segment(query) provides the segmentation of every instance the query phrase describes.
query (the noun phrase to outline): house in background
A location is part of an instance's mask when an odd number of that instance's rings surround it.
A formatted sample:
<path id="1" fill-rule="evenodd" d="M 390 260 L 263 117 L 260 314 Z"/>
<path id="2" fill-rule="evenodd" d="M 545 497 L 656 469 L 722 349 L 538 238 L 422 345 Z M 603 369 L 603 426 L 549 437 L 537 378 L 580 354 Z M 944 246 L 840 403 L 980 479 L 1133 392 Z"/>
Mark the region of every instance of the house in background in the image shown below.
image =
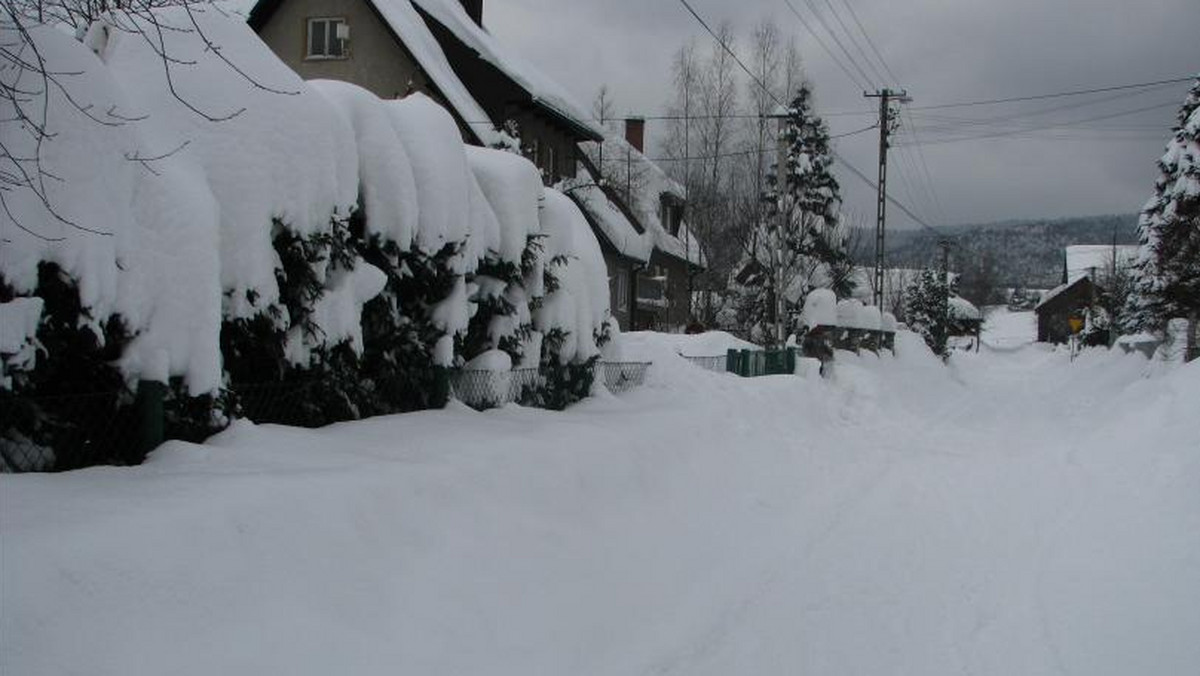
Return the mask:
<path id="1" fill-rule="evenodd" d="M 606 208 L 601 201 L 589 199 L 580 203 L 588 217 L 603 221 L 617 211 L 630 223 L 628 228 L 609 227 L 602 230 L 619 233 L 612 252 L 606 252 L 610 275 L 624 278 L 628 266 L 635 272 L 629 322 L 621 326 L 639 330 L 682 331 L 692 320 L 691 279 L 705 267 L 706 262 L 700 244 L 685 222 L 686 193 L 684 188 L 644 154 L 644 120 L 633 117 L 625 121 L 625 137 L 607 133 L 602 141 L 582 143 L 584 155 L 580 163 L 583 170 L 574 183 L 587 182 L 600 188 L 610 205 Z"/>
<path id="2" fill-rule="evenodd" d="M 575 175 L 578 143 L 602 139 L 602 131 L 562 89 L 490 35 L 482 26 L 483 0 L 258 0 L 247 20 L 278 57 L 305 79 L 337 79 L 357 84 L 382 98 L 400 98 L 418 90 L 439 102 L 455 116 L 466 142 L 486 146 L 503 146 L 510 141 L 500 130 L 515 122 L 524 154 L 541 169 L 547 185 Z"/>
<path id="3" fill-rule="evenodd" d="M 1122 273 L 1130 268 L 1137 258 L 1139 247 L 1135 245 L 1071 245 L 1064 249 L 1062 284 L 1046 292 L 1034 309 L 1037 316 L 1039 342 L 1066 343 L 1072 334 L 1071 318 L 1082 321 L 1095 305 L 1111 275 Z"/>
<path id="4" fill-rule="evenodd" d="M 418 91 L 430 96 L 453 114 L 467 143 L 493 147 L 512 147 L 513 138 L 504 131 L 514 126 L 520 137 L 520 151 L 541 170 L 545 184 L 559 186 L 579 204 L 600 242 L 608 267 L 612 313 L 623 329 L 682 330 L 690 319 L 689 277 L 704 266 L 700 248 L 683 221 L 685 191 L 642 154 L 642 121 L 631 121 L 627 131 L 634 144 L 606 132 L 561 87 L 495 39 L 482 25 L 483 0 L 258 0 L 248 21 L 277 56 L 305 79 L 338 79 L 356 84 L 383 98 L 399 98 Z M 612 164 L 604 153 L 622 160 Z M 596 153 L 590 159 L 581 149 Z"/>

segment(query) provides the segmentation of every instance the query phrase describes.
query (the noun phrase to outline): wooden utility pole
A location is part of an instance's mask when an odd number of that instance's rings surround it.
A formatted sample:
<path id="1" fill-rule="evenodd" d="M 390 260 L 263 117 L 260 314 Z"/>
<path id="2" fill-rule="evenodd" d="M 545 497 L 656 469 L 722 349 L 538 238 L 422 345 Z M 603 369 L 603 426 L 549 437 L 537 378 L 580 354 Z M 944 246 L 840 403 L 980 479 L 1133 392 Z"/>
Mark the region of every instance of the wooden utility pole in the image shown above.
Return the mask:
<path id="1" fill-rule="evenodd" d="M 950 241 L 947 239 L 940 239 L 938 245 L 941 249 L 941 263 L 945 293 L 943 324 L 948 339 L 949 333 L 950 305 L 950 298 L 951 294 L 949 264 Z"/>
<path id="2" fill-rule="evenodd" d="M 883 301 L 886 199 L 887 152 L 889 145 L 888 138 L 891 131 L 893 116 L 890 103 L 893 99 L 901 103 L 912 101 L 905 90 L 895 90 L 884 88 L 873 93 L 863 92 L 866 98 L 879 98 L 880 102 L 879 123 L 880 135 L 877 195 L 877 226 L 875 242 L 875 262 L 873 304 L 877 307 L 883 307 Z"/>
<path id="3" fill-rule="evenodd" d="M 777 206 L 778 218 L 772 243 L 772 269 L 774 293 L 775 323 L 775 342 L 777 347 L 782 348 L 786 342 L 784 316 L 786 309 L 784 298 L 783 245 L 785 228 L 791 216 L 790 209 L 785 210 L 782 205 L 786 201 L 787 185 L 786 175 L 780 175 L 786 173 L 788 148 L 784 132 L 787 124 L 787 115 L 778 118 L 776 171 L 779 176 L 777 180 Z"/>

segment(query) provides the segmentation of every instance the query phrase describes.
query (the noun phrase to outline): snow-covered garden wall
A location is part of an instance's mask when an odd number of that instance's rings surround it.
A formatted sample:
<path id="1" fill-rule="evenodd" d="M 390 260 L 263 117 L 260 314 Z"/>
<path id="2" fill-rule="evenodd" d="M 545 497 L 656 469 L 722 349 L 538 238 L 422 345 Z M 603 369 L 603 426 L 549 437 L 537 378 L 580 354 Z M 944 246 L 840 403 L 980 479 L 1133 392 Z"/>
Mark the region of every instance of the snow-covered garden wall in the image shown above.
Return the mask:
<path id="1" fill-rule="evenodd" d="M 573 202 L 543 190 L 537 170 L 527 160 L 502 151 L 465 147 L 453 117 L 426 96 L 386 102 L 349 83 L 303 81 L 283 64 L 236 15 L 194 7 L 112 14 L 78 39 L 53 27 L 34 26 L 23 39 L 11 24 L 0 25 L 0 39 L 36 48 L 53 80 L 43 81 L 36 70 L 11 68 L 0 73 L 6 87 L 34 94 L 2 103 L 6 174 L 31 178 L 6 188 L 0 227 L 0 316 L 20 318 L 0 343 L 0 394 L 30 397 L 79 393 L 82 386 L 128 393 L 113 405 L 127 406 L 139 380 L 168 384 L 168 420 L 195 437 L 222 425 L 239 407 L 236 384 L 315 383 L 296 403 L 312 423 L 440 404 L 434 367 L 454 367 L 495 349 L 507 352 L 513 364 L 589 364 L 609 331 L 607 278 L 597 242 Z M 1 436 L 52 447 L 56 437 L 36 411 L 17 423 L 6 418 Z M 34 131 L 10 120 L 45 120 Z"/>

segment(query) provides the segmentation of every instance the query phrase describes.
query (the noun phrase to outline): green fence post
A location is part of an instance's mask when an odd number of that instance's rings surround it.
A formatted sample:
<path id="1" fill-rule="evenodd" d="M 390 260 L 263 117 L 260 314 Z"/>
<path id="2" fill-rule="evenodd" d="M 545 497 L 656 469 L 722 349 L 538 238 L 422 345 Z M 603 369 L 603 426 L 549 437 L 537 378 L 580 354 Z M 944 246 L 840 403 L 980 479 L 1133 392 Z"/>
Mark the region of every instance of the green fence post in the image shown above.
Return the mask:
<path id="1" fill-rule="evenodd" d="M 727 373 L 732 373 L 737 374 L 737 350 L 730 348 L 732 349 L 727 349 L 726 358 L 726 365 L 725 369 Z"/>
<path id="2" fill-rule="evenodd" d="M 138 430 L 136 442 L 139 456 L 143 458 L 160 445 L 164 440 L 165 434 L 164 403 L 166 387 L 164 383 L 147 380 L 139 380 L 135 399 L 135 408 L 137 419 Z"/>
<path id="3" fill-rule="evenodd" d="M 433 399 L 431 402 L 435 408 L 444 408 L 447 404 L 450 398 L 450 372 L 448 368 L 443 366 L 434 366 L 434 378 Z"/>

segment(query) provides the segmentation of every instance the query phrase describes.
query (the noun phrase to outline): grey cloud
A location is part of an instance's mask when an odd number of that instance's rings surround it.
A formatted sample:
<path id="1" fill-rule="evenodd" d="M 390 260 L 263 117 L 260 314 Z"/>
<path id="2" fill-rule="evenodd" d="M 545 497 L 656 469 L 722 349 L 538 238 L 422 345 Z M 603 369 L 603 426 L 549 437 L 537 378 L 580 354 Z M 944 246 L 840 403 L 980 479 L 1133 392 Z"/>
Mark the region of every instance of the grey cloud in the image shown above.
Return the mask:
<path id="1" fill-rule="evenodd" d="M 913 106 L 1085 88 L 1181 76 L 1200 71 L 1200 3 L 1193 0 L 957 0 L 849 0 L 885 57 L 915 99 Z M 1151 191 L 1155 167 L 1176 111 L 1170 107 L 1093 124 L 1108 129 L 1073 133 L 1079 140 L 1063 140 L 1064 132 L 1039 132 L 1052 140 L 1014 137 L 933 145 L 943 134 L 925 133 L 925 157 L 950 222 L 970 222 L 1009 218 L 1137 211 Z M 601 83 L 610 85 L 621 111 L 648 113 L 661 111 L 668 96 L 670 55 L 691 36 L 705 49 L 712 41 L 676 0 L 486 0 L 485 20 L 492 31 L 559 81 L 582 102 L 589 102 Z M 798 40 L 823 110 L 867 110 L 872 106 L 803 29 L 781 0 L 692 0 L 695 8 L 713 24 L 729 20 L 742 37 L 762 18 L 770 18 Z M 1183 101 L 1186 83 L 1036 118 L 1034 122 L 1070 121 L 1172 100 Z M 865 172 L 873 176 L 877 142 L 870 133 L 841 140 L 838 151 Z M 1076 101 L 1060 99 L 1026 104 L 937 111 L 954 117 L 1000 117 Z M 848 206 L 859 213 L 873 212 L 871 190 L 843 170 Z M 909 197 L 897 178 L 890 192 L 936 219 L 935 211 L 920 196 Z M 834 133 L 861 127 L 862 117 L 830 118 Z M 811 17 L 805 0 L 791 0 L 802 12 Z M 898 160 L 890 163 L 894 174 L 908 166 Z M 811 0 L 826 12 L 825 0 Z"/>

